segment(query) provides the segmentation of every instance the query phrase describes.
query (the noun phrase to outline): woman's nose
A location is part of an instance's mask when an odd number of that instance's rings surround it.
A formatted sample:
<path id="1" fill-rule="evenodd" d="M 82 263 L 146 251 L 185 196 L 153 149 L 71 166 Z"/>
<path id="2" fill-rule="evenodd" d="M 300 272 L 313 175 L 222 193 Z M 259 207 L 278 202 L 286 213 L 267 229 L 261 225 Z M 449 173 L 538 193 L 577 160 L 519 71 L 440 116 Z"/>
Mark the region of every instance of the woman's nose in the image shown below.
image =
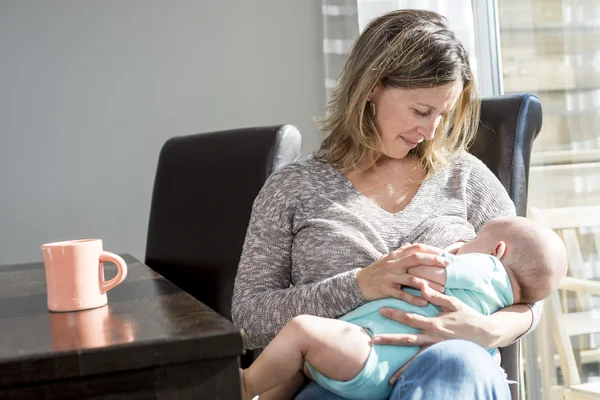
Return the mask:
<path id="1" fill-rule="evenodd" d="M 440 118 L 439 116 L 434 118 L 433 117 L 426 120 L 422 125 L 419 130 L 419 132 L 423 137 L 426 140 L 432 140 L 435 136 L 435 131 L 436 131 L 440 121 L 441 116 Z"/>

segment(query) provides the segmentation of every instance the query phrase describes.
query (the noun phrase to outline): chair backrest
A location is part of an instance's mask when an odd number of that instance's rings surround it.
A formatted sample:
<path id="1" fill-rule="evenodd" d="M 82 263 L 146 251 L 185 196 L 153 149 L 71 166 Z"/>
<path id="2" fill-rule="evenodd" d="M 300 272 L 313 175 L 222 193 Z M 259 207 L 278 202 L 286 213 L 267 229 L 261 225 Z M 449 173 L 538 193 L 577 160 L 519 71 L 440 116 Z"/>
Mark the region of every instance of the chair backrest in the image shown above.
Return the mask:
<path id="1" fill-rule="evenodd" d="M 150 267 L 225 317 L 230 318 L 233 285 L 254 199 L 270 174 L 282 166 L 298 158 L 301 147 L 301 134 L 293 125 L 241 129 L 176 137 L 167 141 L 160 152 L 154 185 L 148 231 L 145 262 Z"/>
<path id="2" fill-rule="evenodd" d="M 517 215 L 526 216 L 529 168 L 532 145 L 541 128 L 542 120 L 542 114 L 541 103 L 536 96 L 524 94 L 525 95 L 507 95 L 484 98 L 481 104 L 481 121 L 476 139 L 469 151 L 482 160 L 493 173 L 497 176 L 508 192 L 516 207 Z"/>
<path id="3" fill-rule="evenodd" d="M 537 97 L 526 94 L 522 95 L 507 95 L 484 98 L 481 105 L 481 121 L 475 141 L 469 151 L 483 161 L 487 166 L 499 179 L 515 204 L 518 215 L 525 216 L 527 207 L 528 180 L 530 156 L 533 143 L 541 128 L 542 118 L 542 112 L 541 105 Z M 518 381 L 520 376 L 519 366 L 520 344 L 518 342 L 510 346 L 500 349 L 502 360 L 502 365 L 506 372 L 509 379 Z M 519 394 L 517 385 L 511 385 L 512 399 L 518 399 Z"/>

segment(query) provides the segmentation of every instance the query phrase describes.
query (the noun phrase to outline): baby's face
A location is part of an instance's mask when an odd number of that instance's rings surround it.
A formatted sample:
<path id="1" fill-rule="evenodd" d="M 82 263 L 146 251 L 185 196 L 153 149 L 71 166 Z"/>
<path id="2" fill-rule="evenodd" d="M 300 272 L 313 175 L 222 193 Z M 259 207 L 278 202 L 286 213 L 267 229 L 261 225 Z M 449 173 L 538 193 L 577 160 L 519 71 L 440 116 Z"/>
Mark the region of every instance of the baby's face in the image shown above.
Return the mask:
<path id="1" fill-rule="evenodd" d="M 497 244 L 498 244 L 498 235 L 495 234 L 494 229 L 492 224 L 486 224 L 479 232 L 476 237 L 472 240 L 466 243 L 458 250 L 457 254 L 478 253 L 489 254 L 493 254 Z"/>

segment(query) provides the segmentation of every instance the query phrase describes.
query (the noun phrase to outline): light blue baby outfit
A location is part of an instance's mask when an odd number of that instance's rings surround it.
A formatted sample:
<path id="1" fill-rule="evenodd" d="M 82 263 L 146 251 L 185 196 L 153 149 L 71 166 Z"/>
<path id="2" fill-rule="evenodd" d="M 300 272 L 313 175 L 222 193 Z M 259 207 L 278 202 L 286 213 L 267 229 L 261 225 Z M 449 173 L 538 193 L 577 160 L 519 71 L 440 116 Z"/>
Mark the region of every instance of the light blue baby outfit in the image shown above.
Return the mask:
<path id="1" fill-rule="evenodd" d="M 514 300 L 511 285 L 505 269 L 498 259 L 490 255 L 471 253 L 457 256 L 445 254 L 453 262 L 446 268 L 447 275 L 445 294 L 456 297 L 477 311 L 488 316 L 499 309 L 513 304 Z M 364 369 L 351 381 L 337 381 L 329 379 L 307 364 L 314 380 L 324 388 L 342 397 L 353 400 L 387 400 L 393 388 L 389 383 L 390 377 L 419 352 L 420 346 L 389 346 L 373 344 Z M 439 307 L 429 304 L 422 308 L 394 298 L 386 298 L 365 304 L 339 318 L 364 328 L 371 336 L 386 333 L 417 333 L 418 330 L 382 316 L 378 311 L 381 307 L 389 307 L 429 317 L 439 315 L 441 311 Z M 421 296 L 421 292 L 413 289 L 403 289 L 412 294 Z M 489 349 L 490 354 L 495 355 L 498 349 Z"/>

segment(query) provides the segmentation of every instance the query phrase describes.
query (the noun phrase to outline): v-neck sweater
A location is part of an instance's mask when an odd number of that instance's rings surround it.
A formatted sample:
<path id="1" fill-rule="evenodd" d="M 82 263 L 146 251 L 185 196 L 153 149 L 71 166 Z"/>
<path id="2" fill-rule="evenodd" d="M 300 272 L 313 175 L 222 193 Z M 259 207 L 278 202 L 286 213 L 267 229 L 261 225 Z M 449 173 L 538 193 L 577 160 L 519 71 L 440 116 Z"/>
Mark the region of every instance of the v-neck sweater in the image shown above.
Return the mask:
<path id="1" fill-rule="evenodd" d="M 271 175 L 255 200 L 234 286 L 232 313 L 233 322 L 244 331 L 245 346 L 250 349 L 264 347 L 290 319 L 302 314 L 336 318 L 367 302 L 356 281 L 356 272 L 406 243 L 413 241 L 416 234 L 427 239 L 427 244 L 443 248 L 455 242 L 471 240 L 486 222 L 495 217 L 515 215 L 515 207 L 501 183 L 481 161 L 465 151 L 449 164 L 426 179 L 406 207 L 397 213 L 389 213 L 367 198 L 337 169 L 310 156 L 285 166 Z M 457 217 L 466 220 L 469 224 L 456 224 L 456 229 L 436 229 L 434 223 L 430 232 L 421 232 L 425 221 L 436 217 Z M 530 330 L 534 328 L 541 314 L 541 307 L 531 305 L 535 320 Z"/>

